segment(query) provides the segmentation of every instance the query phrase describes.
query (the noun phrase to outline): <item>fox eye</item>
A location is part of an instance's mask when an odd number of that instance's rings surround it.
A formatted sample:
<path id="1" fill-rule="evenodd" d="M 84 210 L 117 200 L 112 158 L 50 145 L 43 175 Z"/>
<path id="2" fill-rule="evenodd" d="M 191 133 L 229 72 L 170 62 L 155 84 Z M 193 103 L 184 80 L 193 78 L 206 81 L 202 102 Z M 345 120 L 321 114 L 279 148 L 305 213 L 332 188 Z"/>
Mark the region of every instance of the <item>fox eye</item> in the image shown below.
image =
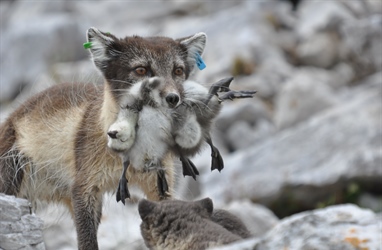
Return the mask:
<path id="1" fill-rule="evenodd" d="M 140 76 L 145 76 L 147 72 L 147 69 L 143 67 L 138 67 L 135 69 L 135 73 Z"/>
<path id="2" fill-rule="evenodd" d="M 175 75 L 179 76 L 183 75 L 183 68 L 179 67 L 175 69 L 174 72 Z"/>

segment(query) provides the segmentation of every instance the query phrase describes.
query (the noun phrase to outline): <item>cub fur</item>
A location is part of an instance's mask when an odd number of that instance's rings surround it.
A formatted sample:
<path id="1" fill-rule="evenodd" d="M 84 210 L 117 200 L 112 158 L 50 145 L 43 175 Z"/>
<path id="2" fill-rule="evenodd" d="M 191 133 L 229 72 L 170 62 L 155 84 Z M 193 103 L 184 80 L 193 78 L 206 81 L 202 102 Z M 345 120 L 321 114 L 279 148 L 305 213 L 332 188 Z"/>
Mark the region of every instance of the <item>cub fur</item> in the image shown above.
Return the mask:
<path id="1" fill-rule="evenodd" d="M 249 232 L 243 223 L 235 216 L 224 210 L 213 211 L 213 204 L 211 199 L 207 198 L 198 201 L 190 202 L 175 200 L 167 200 L 158 202 L 149 201 L 144 199 L 139 202 L 138 208 L 140 216 L 142 220 L 141 227 L 141 233 L 147 247 L 152 250 L 173 249 L 185 250 L 194 249 L 202 250 L 210 247 L 224 245 L 240 240 L 249 236 Z"/>

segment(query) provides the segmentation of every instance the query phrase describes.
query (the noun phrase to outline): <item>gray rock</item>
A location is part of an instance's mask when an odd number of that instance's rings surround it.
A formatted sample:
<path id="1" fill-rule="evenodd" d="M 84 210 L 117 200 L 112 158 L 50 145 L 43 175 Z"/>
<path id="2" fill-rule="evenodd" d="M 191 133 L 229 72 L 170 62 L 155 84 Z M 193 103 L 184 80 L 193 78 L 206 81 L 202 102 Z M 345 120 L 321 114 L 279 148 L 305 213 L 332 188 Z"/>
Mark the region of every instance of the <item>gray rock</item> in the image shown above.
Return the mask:
<path id="1" fill-rule="evenodd" d="M 258 237 L 262 236 L 275 226 L 280 220 L 275 216 L 273 212 L 266 207 L 262 205 L 253 203 L 248 200 L 238 200 L 232 202 L 225 206 L 223 208 L 231 212 L 242 220 L 247 227 L 253 237 Z"/>
<path id="2" fill-rule="evenodd" d="M 53 65 L 50 72 L 51 76 L 57 83 L 72 82 L 81 82 L 99 84 L 103 84 L 103 78 L 101 74 L 95 67 L 89 58 L 88 60 L 83 61 L 71 62 L 61 63 L 57 63 Z"/>
<path id="3" fill-rule="evenodd" d="M 345 186 L 350 182 L 362 179 L 367 181 L 369 185 L 379 185 L 382 174 L 380 163 L 382 157 L 381 146 L 381 122 L 379 118 L 382 111 L 380 79 L 375 84 L 365 84 L 353 89 L 347 96 L 347 101 L 315 116 L 300 125 L 280 132 L 271 137 L 260 144 L 225 157 L 225 169 L 219 174 L 213 173 L 201 176 L 203 195 L 213 198 L 215 204 L 218 200 L 223 203 L 235 199 L 247 198 L 267 205 L 289 199 L 309 207 Z"/>
<path id="4" fill-rule="evenodd" d="M 45 15 L 37 17 L 35 16 L 27 20 L 17 20 L 9 23 L 6 30 L 2 31 L 0 38 L 1 45 L 0 56 L 0 65 L 2 72 L 2 80 L 0 83 L 0 103 L 10 100 L 17 95 L 19 90 L 27 84 L 33 83 L 40 74 L 47 72 L 51 64 L 60 61 L 72 61 L 85 58 L 88 55 L 81 45 L 85 40 L 85 33 L 87 25 L 79 17 L 75 17 L 65 14 L 58 14 L 54 15 Z"/>
<path id="5" fill-rule="evenodd" d="M 98 231 L 98 243 L 100 249 L 117 249 L 146 250 L 140 231 L 140 226 L 141 220 L 138 213 L 137 204 L 127 200 L 125 207 L 121 202 L 117 203 L 114 196 L 107 194 L 104 197 L 104 203 L 101 221 Z M 44 230 L 44 239 L 47 249 L 77 249 L 76 232 L 73 221 L 66 208 L 53 205 L 41 212 L 41 217 L 44 219 L 46 226 Z M 141 196 L 134 187 L 130 187 L 131 189 L 132 197 Z"/>
<path id="6" fill-rule="evenodd" d="M 307 65 L 324 68 L 328 68 L 332 66 L 338 62 L 340 58 L 340 50 L 341 44 L 338 35 L 333 32 L 321 32 L 317 33 L 314 33 L 299 44 L 296 50 L 296 54 L 300 64 Z"/>
<path id="7" fill-rule="evenodd" d="M 42 220 L 35 215 L 31 213 L 31 208 L 30 203 L 26 200 L 7 195 L 0 193 L 0 249 L 12 250 L 20 249 L 41 250 L 45 249 L 42 232 L 44 224 Z"/>
<path id="8" fill-rule="evenodd" d="M 247 122 L 243 121 L 238 121 L 231 125 L 227 132 L 227 139 L 230 143 L 230 148 L 234 151 L 242 149 L 247 147 L 255 143 L 255 139 L 256 139 L 255 135 L 254 130 Z"/>
<path id="9" fill-rule="evenodd" d="M 350 21 L 341 26 L 341 32 L 343 39 L 343 46 L 347 48 L 350 52 L 350 55 L 348 59 L 352 64 L 358 76 L 362 77 L 374 70 L 379 72 L 382 68 L 382 54 L 381 45 L 382 33 L 381 29 L 382 21 L 382 15 L 375 15 L 373 16 L 369 16 L 357 21 Z"/>
<path id="10" fill-rule="evenodd" d="M 292 66 L 279 57 L 275 56 L 269 58 L 260 65 L 257 69 L 255 73 L 249 76 L 245 77 L 237 78 L 236 82 L 240 89 L 249 90 L 257 90 L 256 96 L 268 100 L 273 100 L 277 95 L 287 79 L 293 76 L 294 70 Z"/>
<path id="11" fill-rule="evenodd" d="M 260 99 L 255 98 L 249 99 L 237 100 L 231 103 L 227 102 L 223 103 L 223 107 L 219 115 L 215 121 L 215 128 L 225 133 L 235 122 L 240 121 L 244 121 L 252 125 L 256 124 L 256 120 L 263 119 L 270 120 L 270 114 L 265 105 Z"/>
<path id="12" fill-rule="evenodd" d="M 240 120 L 231 125 L 227 132 L 226 137 L 227 143 L 229 143 L 229 148 L 233 151 L 241 150 L 260 142 L 267 137 L 274 133 L 276 130 L 275 126 L 269 121 L 265 119 L 258 119 L 255 125 L 251 126 L 247 121 Z"/>
<path id="13" fill-rule="evenodd" d="M 369 193 L 364 193 L 360 195 L 360 196 L 357 203 L 362 207 L 368 208 L 371 209 L 376 212 L 382 212 L 382 197 L 379 197 Z"/>
<path id="14" fill-rule="evenodd" d="M 297 22 L 296 31 L 300 38 L 307 38 L 311 36 L 318 31 L 327 28 L 335 22 L 351 21 L 355 19 L 354 14 L 339 1 L 302 1 L 299 10 L 299 21 Z"/>
<path id="15" fill-rule="evenodd" d="M 307 119 L 317 113 L 328 108 L 336 103 L 336 100 L 329 86 L 328 77 L 313 70 L 302 69 L 295 72 L 294 76 L 287 81 L 276 99 L 275 110 L 275 118 L 274 116 L 276 126 L 280 129 L 290 127 Z"/>
<path id="16" fill-rule="evenodd" d="M 353 80 L 355 76 L 355 73 L 353 68 L 347 63 L 342 62 L 334 66 L 332 71 L 331 72 L 333 76 L 331 81 L 330 82 L 330 86 L 335 90 L 345 87 L 350 85 L 350 84 Z"/>
<path id="17" fill-rule="evenodd" d="M 330 249 L 356 250 L 359 249 L 380 249 L 380 236 L 382 232 L 380 225 L 382 221 L 379 217 L 370 210 L 362 209 L 354 205 L 346 204 L 319 209 L 312 211 L 300 213 L 284 219 L 263 237 L 259 239 L 252 239 L 222 247 L 213 249 L 228 250 L 246 250 L 252 249 L 256 250 L 275 249 L 292 249 L 296 250 L 311 249 L 323 250 Z"/>

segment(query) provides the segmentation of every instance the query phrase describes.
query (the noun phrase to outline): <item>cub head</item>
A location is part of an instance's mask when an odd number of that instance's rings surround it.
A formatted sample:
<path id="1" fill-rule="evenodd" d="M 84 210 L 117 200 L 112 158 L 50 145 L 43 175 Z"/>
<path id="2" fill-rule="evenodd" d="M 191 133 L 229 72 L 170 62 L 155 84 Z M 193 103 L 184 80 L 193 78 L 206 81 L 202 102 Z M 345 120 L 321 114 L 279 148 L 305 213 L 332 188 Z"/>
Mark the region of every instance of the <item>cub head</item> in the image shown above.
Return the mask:
<path id="1" fill-rule="evenodd" d="M 186 224 L 194 224 L 203 228 L 203 224 L 200 224 L 200 218 L 210 218 L 213 211 L 213 204 L 211 198 L 205 198 L 201 200 L 188 202 L 189 201 L 171 200 L 166 200 L 158 202 L 151 201 L 144 199 L 139 202 L 138 209 L 142 221 L 141 226 L 141 233 L 144 239 L 146 246 L 153 250 L 157 247 L 161 248 L 159 244 L 163 244 L 163 240 L 184 241 L 186 235 L 191 232 L 186 232 Z"/>
<path id="2" fill-rule="evenodd" d="M 165 86 L 166 99 L 169 105 L 175 106 L 182 101 L 183 95 L 183 83 L 190 75 L 195 68 L 197 55 L 202 55 L 206 44 L 206 35 L 203 33 L 198 33 L 192 36 L 176 39 L 161 36 L 153 37 L 130 36 L 123 38 L 118 38 L 111 34 L 103 32 L 95 28 L 90 28 L 87 32 L 87 39 L 91 44 L 90 52 L 95 65 L 103 75 L 116 102 L 121 103 L 128 89 L 136 83 L 148 78 L 155 77 L 159 77 L 163 78 Z"/>

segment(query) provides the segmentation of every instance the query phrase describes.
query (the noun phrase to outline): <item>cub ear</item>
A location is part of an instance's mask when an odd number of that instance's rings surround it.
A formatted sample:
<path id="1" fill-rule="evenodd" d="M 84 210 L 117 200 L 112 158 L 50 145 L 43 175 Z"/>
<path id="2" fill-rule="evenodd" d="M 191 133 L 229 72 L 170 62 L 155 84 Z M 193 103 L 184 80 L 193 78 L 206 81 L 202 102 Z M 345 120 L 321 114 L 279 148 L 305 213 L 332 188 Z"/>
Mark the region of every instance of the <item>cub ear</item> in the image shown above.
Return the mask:
<path id="1" fill-rule="evenodd" d="M 121 52 L 119 46 L 118 39 L 113 35 L 109 33 L 104 33 L 96 28 L 92 27 L 87 30 L 87 41 L 91 43 L 90 50 L 92 57 L 92 59 L 97 68 L 103 72 L 103 71 L 107 65 L 107 62 L 114 56 L 118 56 Z"/>
<path id="2" fill-rule="evenodd" d="M 205 198 L 197 201 L 194 202 L 198 204 L 207 211 L 209 215 L 211 215 L 213 211 L 213 203 L 211 199 L 209 198 Z"/>
<path id="3" fill-rule="evenodd" d="M 144 199 L 143 199 L 139 202 L 138 206 L 138 210 L 141 218 L 143 221 L 153 210 L 156 206 L 157 204 L 154 202 Z"/>
<path id="4" fill-rule="evenodd" d="M 188 37 L 178 39 L 176 40 L 180 42 L 180 44 L 186 47 L 188 53 L 188 57 L 187 60 L 190 66 L 191 71 L 195 66 L 197 58 L 198 55 L 202 55 L 204 51 L 206 44 L 207 37 L 205 33 L 201 32 L 200 33 L 196 33 L 195 35 Z"/>

